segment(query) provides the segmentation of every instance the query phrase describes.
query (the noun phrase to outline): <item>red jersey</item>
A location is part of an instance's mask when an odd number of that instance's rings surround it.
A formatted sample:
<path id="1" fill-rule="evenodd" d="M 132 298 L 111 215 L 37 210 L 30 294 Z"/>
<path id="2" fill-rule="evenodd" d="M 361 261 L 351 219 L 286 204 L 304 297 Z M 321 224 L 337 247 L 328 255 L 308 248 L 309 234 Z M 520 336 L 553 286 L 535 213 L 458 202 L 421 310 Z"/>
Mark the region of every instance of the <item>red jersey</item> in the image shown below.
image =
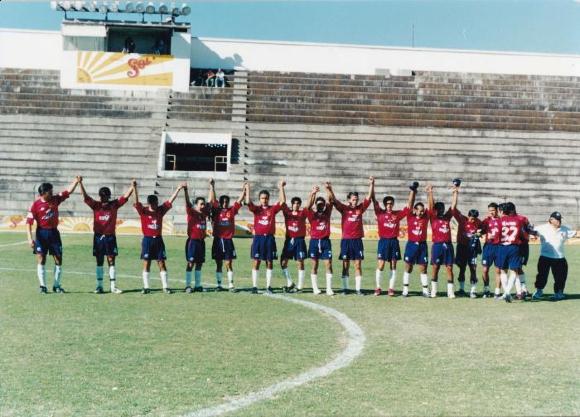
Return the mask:
<path id="1" fill-rule="evenodd" d="M 70 193 L 66 190 L 56 195 L 54 195 L 48 200 L 44 202 L 41 198 L 37 198 L 30 207 L 27 217 L 27 224 L 32 225 L 36 221 L 38 228 L 45 229 L 52 229 L 57 228 L 59 221 L 58 206 L 69 197 Z"/>
<path id="2" fill-rule="evenodd" d="M 188 234 L 189 239 L 204 240 L 206 236 L 207 224 L 207 218 L 209 214 L 210 209 L 208 205 L 206 205 L 201 212 L 196 211 L 193 207 L 186 206 L 187 219 L 188 227 L 187 225 Z"/>
<path id="3" fill-rule="evenodd" d="M 452 217 L 452 213 L 450 209 L 440 218 L 438 217 L 435 211 L 430 212 L 430 216 L 432 235 L 432 243 L 446 243 L 451 242 L 451 232 L 450 221 Z"/>
<path id="4" fill-rule="evenodd" d="M 212 223 L 213 229 L 213 236 L 216 237 L 226 239 L 232 239 L 235 233 L 235 217 L 242 205 L 237 201 L 230 207 L 226 209 L 220 207 L 218 202 L 214 200 L 213 207 L 213 219 Z"/>
<path id="5" fill-rule="evenodd" d="M 162 235 L 162 221 L 163 217 L 172 207 L 171 202 L 166 201 L 161 205 L 156 208 L 153 212 L 150 208 L 146 208 L 140 203 L 133 204 L 140 216 L 143 235 L 149 237 L 158 237 Z"/>
<path id="6" fill-rule="evenodd" d="M 365 198 L 362 203 L 354 207 L 335 201 L 334 204 L 337 210 L 341 213 L 342 217 L 341 224 L 342 222 L 342 239 L 356 239 L 364 237 L 363 221 L 362 216 L 371 203 L 370 199 Z"/>
<path id="7" fill-rule="evenodd" d="M 109 201 L 104 203 L 93 199 L 88 196 L 83 201 L 94 211 L 94 220 L 93 229 L 96 234 L 111 235 L 115 234 L 117 215 L 117 210 L 121 207 L 128 201 L 123 195 L 117 199 Z"/>
<path id="8" fill-rule="evenodd" d="M 298 210 L 297 212 L 293 212 L 286 204 L 282 204 L 282 209 L 284 216 L 285 220 L 286 232 L 286 237 L 293 238 L 302 237 L 306 237 L 306 226 L 307 210 L 303 209 Z"/>
<path id="9" fill-rule="evenodd" d="M 332 210 L 332 205 L 326 203 L 325 209 L 321 212 L 311 209 L 307 210 L 307 216 L 309 220 L 311 227 L 310 235 L 312 239 L 324 239 L 329 237 L 331 232 L 330 225 L 331 216 Z"/>
<path id="10" fill-rule="evenodd" d="M 522 230 L 522 243 L 525 243 L 529 241 L 529 221 L 527 217 L 526 216 L 518 215 L 523 221 L 524 222 L 524 226 Z"/>
<path id="11" fill-rule="evenodd" d="M 484 231 L 486 238 L 486 243 L 495 244 L 501 244 L 501 219 L 498 217 L 492 217 L 488 216 L 483 220 L 482 225 L 482 230 Z"/>
<path id="12" fill-rule="evenodd" d="M 248 208 L 254 215 L 254 235 L 275 235 L 275 218 L 276 214 L 280 211 L 281 207 L 280 201 L 271 206 L 257 206 L 250 202 Z"/>
<path id="13" fill-rule="evenodd" d="M 469 246 L 471 238 L 482 228 L 482 222 L 478 219 L 474 219 L 476 221 L 470 222 L 467 216 L 463 215 L 459 210 L 455 209 L 453 213 L 454 218 L 458 221 L 457 239 L 457 243 L 461 245 Z"/>
<path id="14" fill-rule="evenodd" d="M 524 229 L 527 228 L 527 220 L 523 216 L 515 215 L 501 217 L 501 244 L 505 246 L 510 245 L 521 245 L 524 241 Z"/>
<path id="15" fill-rule="evenodd" d="M 389 239 L 394 238 L 398 238 L 400 229 L 400 221 L 409 214 L 410 209 L 406 207 L 402 210 L 396 210 L 389 212 L 381 208 L 378 202 L 374 202 L 374 210 L 376 215 L 378 226 L 378 233 L 380 238 L 385 238 Z"/>
<path id="16" fill-rule="evenodd" d="M 411 212 L 407 216 L 408 241 L 415 242 L 425 242 L 427 238 L 427 229 L 429 221 L 429 210 L 425 210 L 423 217 L 420 218 Z"/>

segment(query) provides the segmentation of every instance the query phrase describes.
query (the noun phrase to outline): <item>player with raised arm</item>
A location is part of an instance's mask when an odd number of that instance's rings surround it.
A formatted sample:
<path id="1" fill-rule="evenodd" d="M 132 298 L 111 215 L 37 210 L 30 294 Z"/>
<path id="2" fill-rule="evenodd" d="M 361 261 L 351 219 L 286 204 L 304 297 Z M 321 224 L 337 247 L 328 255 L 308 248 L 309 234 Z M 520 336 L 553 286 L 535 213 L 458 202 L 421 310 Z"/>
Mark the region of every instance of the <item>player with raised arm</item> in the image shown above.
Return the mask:
<path id="1" fill-rule="evenodd" d="M 251 248 L 251 258 L 253 259 L 252 276 L 252 293 L 257 295 L 258 291 L 257 287 L 259 268 L 262 261 L 266 262 L 266 293 L 271 294 L 272 292 L 273 261 L 277 258 L 277 250 L 275 238 L 276 225 L 275 222 L 275 216 L 281 208 L 286 199 L 284 191 L 285 181 L 281 179 L 278 185 L 279 193 L 279 201 L 273 205 L 269 205 L 270 193 L 266 190 L 259 191 L 259 205 L 256 205 L 252 202 L 250 192 L 250 184 L 246 183 L 245 197 L 248 208 L 254 215 L 254 224 L 253 231 L 254 235 Z"/>
<path id="2" fill-rule="evenodd" d="M 29 244 L 37 258 L 37 276 L 39 281 L 41 294 L 47 294 L 45 263 L 47 254 L 53 256 L 55 265 L 54 272 L 54 281 L 52 289 L 54 293 L 64 293 L 65 291 L 61 285 L 62 275 L 62 266 L 63 254 L 61 237 L 57 228 L 59 223 L 59 217 L 58 206 L 73 193 L 82 177 L 77 176 L 67 189 L 56 195 L 53 195 L 53 186 L 49 183 L 42 183 L 38 188 L 39 197 L 33 202 L 29 209 L 26 222 L 27 224 L 27 235 Z M 36 226 L 35 240 L 32 236 L 32 226 L 36 220 Z"/>
<path id="3" fill-rule="evenodd" d="M 298 197 L 291 198 L 291 208 L 289 208 L 285 202 L 281 205 L 285 221 L 286 232 L 285 239 L 281 256 L 281 266 L 282 272 L 287 282 L 285 289 L 287 291 L 292 291 L 295 286 L 290 276 L 288 269 L 288 262 L 290 259 L 295 260 L 298 266 L 298 291 L 303 290 L 305 275 L 304 264 L 304 260 L 307 256 L 307 250 L 305 241 L 307 210 L 301 208 L 302 200 Z M 312 279 L 312 285 L 313 293 L 320 294 L 316 281 Z M 313 198 L 311 193 L 309 200 Z M 309 206 L 313 205 L 309 202 Z"/>
<path id="4" fill-rule="evenodd" d="M 459 268 L 459 274 L 458 279 L 460 288 L 458 293 L 465 294 L 465 275 L 467 267 L 469 267 L 470 275 L 470 298 L 477 298 L 477 275 L 476 271 L 477 263 L 477 258 L 481 250 L 480 237 L 482 226 L 479 216 L 479 211 L 475 209 L 470 209 L 467 216 L 463 215 L 457 207 L 459 191 L 459 187 L 456 187 L 456 191 L 453 195 L 451 209 L 454 217 L 458 223 L 457 238 L 456 264 Z M 489 286 L 484 286 L 484 294 L 489 292 Z"/>
<path id="5" fill-rule="evenodd" d="M 413 211 L 407 215 L 407 228 L 408 238 L 404 253 L 405 269 L 403 276 L 403 289 L 402 296 L 406 298 L 409 294 L 409 287 L 410 275 L 413 270 L 413 266 L 417 263 L 420 273 L 420 277 L 422 288 L 422 296 L 429 297 L 427 270 L 428 260 L 428 249 L 426 241 L 427 237 L 427 230 L 429 222 L 429 212 L 425 210 L 424 204 L 420 202 L 414 204 Z M 416 193 L 419 186 L 419 182 L 415 182 L 410 185 L 410 189 Z"/>
<path id="6" fill-rule="evenodd" d="M 384 208 L 382 208 L 373 194 L 373 202 L 375 214 L 377 219 L 379 239 L 377 254 L 376 284 L 375 293 L 376 297 L 381 294 L 381 286 L 382 274 L 386 262 L 389 262 L 390 269 L 391 273 L 389 283 L 388 296 L 395 296 L 394 287 L 396 279 L 396 269 L 397 261 L 401 259 L 400 245 L 398 240 L 400 229 L 400 221 L 404 218 L 408 216 L 412 209 L 416 194 L 416 189 L 412 188 L 409 194 L 407 205 L 401 210 L 394 210 L 395 199 L 391 196 L 387 196 L 383 198 L 383 202 Z"/>
<path id="7" fill-rule="evenodd" d="M 333 202 L 334 206 L 341 215 L 342 235 L 340 257 L 342 261 L 342 294 L 348 294 L 348 283 L 350 264 L 351 260 L 354 261 L 355 275 L 355 287 L 357 295 L 363 295 L 361 290 L 362 280 L 362 261 L 364 258 L 364 248 L 362 238 L 364 237 L 363 220 L 363 214 L 369 206 L 374 193 L 374 176 L 369 177 L 369 190 L 366 198 L 359 205 L 359 196 L 357 192 L 349 192 L 347 195 L 347 204 L 340 203 L 333 194 Z"/>
<path id="8" fill-rule="evenodd" d="M 98 192 L 99 198 L 99 202 L 88 196 L 81 178 L 79 182 L 80 189 L 85 203 L 93 210 L 94 217 L 93 226 L 94 235 L 93 242 L 93 255 L 96 259 L 96 286 L 95 293 L 100 294 L 104 293 L 103 286 L 104 271 L 103 266 L 106 257 L 109 269 L 110 289 L 111 293 L 118 294 L 123 293 L 116 285 L 116 268 L 115 263 L 118 252 L 116 237 L 116 230 L 117 212 L 128 200 L 133 191 L 133 184 L 121 197 L 111 200 L 111 190 L 107 187 L 101 187 Z"/>
<path id="9" fill-rule="evenodd" d="M 214 184 L 210 184 L 214 190 L 210 196 L 212 226 L 213 232 L 212 257 L 216 263 L 216 280 L 218 284 L 218 288 L 221 288 L 223 265 L 226 267 L 228 284 L 228 288 L 231 292 L 235 292 L 234 280 L 233 261 L 236 257 L 236 253 L 233 239 L 235 232 L 235 217 L 242 206 L 244 199 L 246 188 L 244 183 L 241 194 L 231 207 L 230 204 L 230 197 L 226 195 L 221 195 L 218 201 L 215 200 L 215 191 Z M 213 201 L 211 198 L 213 194 Z"/>
<path id="10" fill-rule="evenodd" d="M 429 184 L 427 188 L 428 202 L 428 209 L 432 233 L 432 246 L 431 261 L 432 269 L 431 292 L 430 294 L 432 298 L 437 296 L 438 273 L 442 265 L 445 267 L 447 275 L 447 294 L 448 298 L 455 298 L 453 277 L 454 251 L 451 235 L 451 229 L 450 222 L 452 217 L 452 213 L 451 209 L 445 211 L 445 206 L 443 202 L 434 202 L 433 193 L 433 187 Z M 455 200 L 458 186 L 455 179 L 451 197 Z"/>
<path id="11" fill-rule="evenodd" d="M 482 252 L 482 277 L 484 284 L 483 298 L 492 297 L 489 288 L 490 278 L 489 273 L 490 269 L 494 264 L 496 269 L 495 278 L 495 297 L 500 298 L 501 286 L 500 277 L 501 271 L 497 264 L 497 253 L 501 240 L 501 221 L 498 212 L 498 205 L 493 202 L 488 205 L 488 216 L 482 221 L 482 231 L 485 241 Z"/>
<path id="12" fill-rule="evenodd" d="M 323 260 L 325 264 L 326 278 L 326 294 L 330 296 L 334 295 L 332 288 L 333 269 L 332 268 L 332 246 L 330 238 L 331 228 L 331 216 L 333 205 L 334 194 L 330 182 L 326 182 L 325 186 L 327 193 L 328 202 L 321 196 L 315 197 L 320 190 L 318 186 L 313 187 L 309 200 L 307 210 L 307 215 L 311 226 L 310 230 L 309 255 L 312 261 L 311 279 L 317 284 L 319 260 Z M 314 210 L 312 207 L 314 203 Z"/>
<path id="13" fill-rule="evenodd" d="M 148 205 L 146 206 L 139 202 L 137 182 L 134 179 L 132 183 L 134 191 L 134 207 L 140 216 L 141 226 L 143 235 L 141 257 L 143 261 L 143 270 L 142 274 L 143 284 L 142 294 L 150 294 L 149 280 L 151 261 L 156 260 L 160 271 L 160 278 L 162 282 L 163 292 L 169 294 L 172 292 L 168 285 L 168 275 L 166 265 L 166 252 L 164 242 L 162 236 L 162 220 L 165 214 L 172 208 L 172 204 L 175 200 L 179 192 L 184 186 L 183 184 L 179 185 L 171 197 L 160 206 L 157 195 L 148 195 L 147 199 Z"/>
<path id="14" fill-rule="evenodd" d="M 192 203 L 190 199 L 187 183 L 180 184 L 184 191 L 185 204 L 187 216 L 187 222 L 188 238 L 185 245 L 186 266 L 185 279 L 185 293 L 199 292 L 203 292 L 202 280 L 201 276 L 203 263 L 205 262 L 205 240 L 207 228 L 207 218 L 210 213 L 210 208 L 203 197 L 197 196 Z M 215 193 L 213 188 L 214 180 L 210 178 L 209 183 L 209 201 L 215 201 Z M 195 266 L 194 279 L 194 288 L 191 287 L 192 275 L 192 271 Z M 218 284 L 218 288 L 221 288 L 221 280 Z"/>

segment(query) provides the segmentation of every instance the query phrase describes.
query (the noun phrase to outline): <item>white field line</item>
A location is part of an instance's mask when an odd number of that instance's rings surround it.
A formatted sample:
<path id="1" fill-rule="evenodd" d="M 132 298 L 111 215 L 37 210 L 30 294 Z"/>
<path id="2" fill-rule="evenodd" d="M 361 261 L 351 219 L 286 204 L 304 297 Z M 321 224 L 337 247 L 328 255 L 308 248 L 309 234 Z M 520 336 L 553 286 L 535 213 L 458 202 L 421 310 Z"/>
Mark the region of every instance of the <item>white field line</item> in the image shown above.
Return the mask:
<path id="1" fill-rule="evenodd" d="M 15 246 L 24 244 L 28 243 L 27 239 L 26 241 L 21 241 L 13 243 L 5 244 L 1 244 L 0 247 L 4 247 Z"/>

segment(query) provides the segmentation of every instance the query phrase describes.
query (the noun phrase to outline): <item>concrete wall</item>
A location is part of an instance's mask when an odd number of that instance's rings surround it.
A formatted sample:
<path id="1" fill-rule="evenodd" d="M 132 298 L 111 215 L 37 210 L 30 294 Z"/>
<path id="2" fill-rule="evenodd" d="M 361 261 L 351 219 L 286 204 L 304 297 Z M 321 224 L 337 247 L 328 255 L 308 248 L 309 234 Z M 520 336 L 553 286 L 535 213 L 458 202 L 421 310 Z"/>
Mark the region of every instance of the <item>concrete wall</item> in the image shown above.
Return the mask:
<path id="1" fill-rule="evenodd" d="M 56 70 L 60 70 L 62 59 L 62 37 L 60 32 L 5 29 L 0 29 L 0 67 L 9 68 L 41 69 Z"/>

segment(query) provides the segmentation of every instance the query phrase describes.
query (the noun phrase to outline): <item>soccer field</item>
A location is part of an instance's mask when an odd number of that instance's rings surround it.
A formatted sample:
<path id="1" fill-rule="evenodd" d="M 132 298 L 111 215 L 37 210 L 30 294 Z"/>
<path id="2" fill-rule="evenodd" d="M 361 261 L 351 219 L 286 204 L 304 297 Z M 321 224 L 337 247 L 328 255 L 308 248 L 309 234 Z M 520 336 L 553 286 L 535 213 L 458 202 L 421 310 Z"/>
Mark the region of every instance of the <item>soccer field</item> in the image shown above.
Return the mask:
<path id="1" fill-rule="evenodd" d="M 176 293 L 169 295 L 156 291 L 149 295 L 141 295 L 140 237 L 119 236 L 118 285 L 125 293 L 93 295 L 95 284 L 91 234 L 63 235 L 64 251 L 63 286 L 69 294 L 39 295 L 35 261 L 23 234 L 0 234 L 0 416 L 171 416 L 186 415 L 257 391 L 332 361 L 347 347 L 348 336 L 341 324 L 328 314 L 272 297 L 239 292 Z M 496 302 L 492 299 L 400 297 L 315 296 L 309 293 L 284 296 L 324 305 L 348 316 L 363 330 L 365 338 L 362 353 L 349 365 L 330 374 L 228 414 L 240 416 L 525 415 L 580 415 L 580 295 L 580 247 L 568 246 L 567 253 L 570 269 L 565 302 L 549 302 L 553 281 L 550 276 L 545 301 Z M 169 284 L 176 289 L 184 288 L 184 237 L 167 237 Z M 249 239 L 237 239 L 236 285 L 240 288 L 250 287 Z M 376 241 L 366 241 L 363 287 L 370 290 L 374 287 Z M 529 288 L 533 288 L 538 247 L 533 245 L 527 274 Z M 207 261 L 202 278 L 209 288 L 215 282 L 213 261 Z M 152 269 L 152 288 L 161 289 L 155 265 Z M 274 287 L 285 284 L 276 264 Z M 413 273 L 411 292 L 420 290 L 418 274 Z M 339 287 L 340 263 L 335 260 L 335 287 Z M 47 261 L 48 281 L 52 286 L 52 260 Z M 397 290 L 401 290 L 402 263 L 397 278 Z M 261 271 L 259 285 L 264 287 L 265 273 Z"/>

